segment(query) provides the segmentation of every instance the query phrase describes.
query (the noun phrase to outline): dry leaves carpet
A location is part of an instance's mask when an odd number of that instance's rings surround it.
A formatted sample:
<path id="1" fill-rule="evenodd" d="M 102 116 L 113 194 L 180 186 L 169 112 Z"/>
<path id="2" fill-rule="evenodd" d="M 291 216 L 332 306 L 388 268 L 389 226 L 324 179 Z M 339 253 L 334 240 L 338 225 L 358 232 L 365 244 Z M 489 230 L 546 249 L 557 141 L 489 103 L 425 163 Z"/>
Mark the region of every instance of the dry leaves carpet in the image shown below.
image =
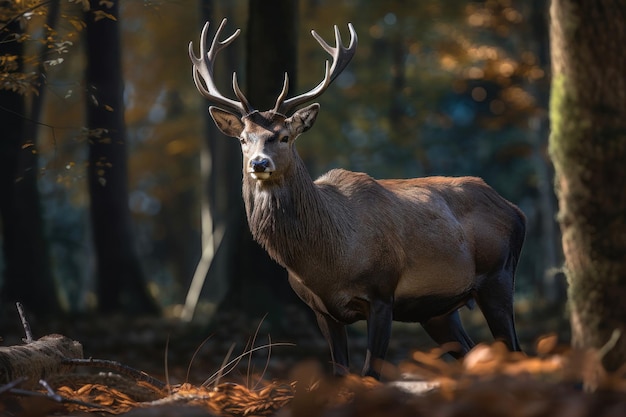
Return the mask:
<path id="1" fill-rule="evenodd" d="M 49 379 L 50 389 L 38 391 L 20 390 L 17 383 L 0 387 L 0 416 L 94 415 L 163 416 L 264 416 L 268 415 L 316 417 L 363 416 L 427 416 L 431 417 L 488 416 L 535 417 L 626 416 L 626 368 L 611 374 L 605 372 L 600 365 L 602 353 L 597 351 L 578 352 L 557 346 L 556 336 L 540 338 L 533 356 L 509 352 L 500 344 L 476 346 L 461 363 L 443 360 L 439 348 L 426 352 L 414 352 L 411 358 L 397 366 L 385 365 L 384 383 L 354 375 L 340 378 L 324 377 L 317 364 L 303 363 L 294 367 L 287 380 L 258 381 L 252 386 L 241 383 L 214 381 L 208 386 L 185 383 L 164 388 L 112 374 L 66 374 Z"/>

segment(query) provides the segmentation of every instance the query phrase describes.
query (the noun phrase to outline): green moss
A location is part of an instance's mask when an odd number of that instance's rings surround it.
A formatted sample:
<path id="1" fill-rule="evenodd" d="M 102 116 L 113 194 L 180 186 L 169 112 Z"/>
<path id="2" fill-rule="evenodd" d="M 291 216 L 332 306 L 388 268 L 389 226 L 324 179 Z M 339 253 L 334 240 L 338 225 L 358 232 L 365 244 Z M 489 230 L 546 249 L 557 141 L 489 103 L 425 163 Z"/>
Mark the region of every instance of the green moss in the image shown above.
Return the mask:
<path id="1" fill-rule="evenodd" d="M 590 144 L 583 139 L 588 134 L 592 127 L 592 123 L 590 119 L 583 114 L 576 90 L 573 84 L 565 74 L 555 74 L 552 82 L 550 100 L 550 109 L 551 131 L 549 143 L 549 149 L 550 155 L 555 164 L 569 163 L 568 158 L 574 154 L 579 154 L 586 151 L 583 149 Z"/>

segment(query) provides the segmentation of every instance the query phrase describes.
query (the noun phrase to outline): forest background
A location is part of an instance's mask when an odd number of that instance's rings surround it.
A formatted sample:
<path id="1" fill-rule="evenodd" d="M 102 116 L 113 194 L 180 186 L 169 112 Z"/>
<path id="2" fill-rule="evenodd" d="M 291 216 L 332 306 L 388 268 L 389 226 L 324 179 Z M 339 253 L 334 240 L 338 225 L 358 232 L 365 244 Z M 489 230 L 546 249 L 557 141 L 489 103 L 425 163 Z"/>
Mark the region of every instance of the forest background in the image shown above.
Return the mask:
<path id="1" fill-rule="evenodd" d="M 270 57 L 284 50 L 295 51 L 296 91 L 307 90 L 322 78 L 325 53 L 307 32 L 312 28 L 331 41 L 335 24 L 347 38 L 347 22 L 353 23 L 359 36 L 359 47 L 353 62 L 319 100 L 322 110 L 314 128 L 298 140 L 298 149 L 314 178 L 334 166 L 368 173 L 377 178 L 475 174 L 525 211 L 528 221 L 527 237 L 516 281 L 517 315 L 523 342 L 527 345 L 544 332 L 557 332 L 567 339 L 566 297 L 551 164 L 547 155 L 548 135 L 549 58 L 546 0 L 429 1 L 302 0 L 276 3 L 287 12 L 289 39 L 270 37 L 278 23 L 255 11 L 254 1 L 125 1 L 120 3 L 91 1 L 3 2 L 3 44 L 14 27 L 24 36 L 25 75 L 34 74 L 41 63 L 46 71 L 41 83 L 27 79 L 11 89 L 10 62 L 2 60 L 5 89 L 25 97 L 24 109 L 41 99 L 41 116 L 34 120 L 27 111 L 19 116 L 36 124 L 35 134 L 23 137 L 16 160 L 27 162 L 14 178 L 32 180 L 37 192 L 18 209 L 31 231 L 23 250 L 14 250 L 6 236 L 13 218 L 3 215 L 0 266 L 2 308 L 0 335 L 19 327 L 12 311 L 14 301 L 22 301 L 37 321 L 58 317 L 71 334 L 71 322 L 91 314 L 156 315 L 200 323 L 205 336 L 225 326 L 229 334 L 237 321 L 258 323 L 265 315 L 264 330 L 289 340 L 290 331 L 306 333 L 297 323 L 309 323 L 312 334 L 317 331 L 306 310 L 287 286 L 285 276 L 248 237 L 240 196 L 241 165 L 238 141 L 217 134 L 191 78 L 188 44 L 192 40 L 197 51 L 201 25 L 209 17 L 213 33 L 222 17 L 228 17 L 226 33 L 242 27 L 243 33 L 217 65 L 223 92 L 230 92 L 229 79 L 234 70 L 246 86 L 254 85 Z M 89 51 L 97 53 L 110 49 L 117 50 L 121 57 L 128 189 L 127 194 L 131 233 L 126 257 L 136 258 L 140 267 L 128 275 L 102 270 L 104 261 L 93 225 L 113 229 L 123 220 L 111 214 L 94 219 L 94 200 L 88 179 L 91 169 L 102 187 L 116 188 L 106 175 L 118 168 L 105 159 L 93 160 L 93 144 L 111 147 L 109 132 L 85 122 L 89 102 L 99 104 L 99 94 L 85 79 Z M 120 38 L 102 38 L 103 43 L 95 48 L 85 29 L 97 19 L 118 23 Z M 258 60 L 252 61 L 247 33 L 253 20 L 264 24 L 270 40 L 256 49 Z M 52 26 L 47 20 L 53 4 L 59 4 L 58 17 Z M 285 67 L 276 73 L 276 95 L 280 89 Z M 27 277 L 11 274 L 16 271 L 47 271 Z M 9 107 L 5 90 L 0 104 L 4 113 Z M 7 188 L 1 189 L 0 198 L 7 202 Z M 2 148 L 2 158 L 16 156 Z"/>

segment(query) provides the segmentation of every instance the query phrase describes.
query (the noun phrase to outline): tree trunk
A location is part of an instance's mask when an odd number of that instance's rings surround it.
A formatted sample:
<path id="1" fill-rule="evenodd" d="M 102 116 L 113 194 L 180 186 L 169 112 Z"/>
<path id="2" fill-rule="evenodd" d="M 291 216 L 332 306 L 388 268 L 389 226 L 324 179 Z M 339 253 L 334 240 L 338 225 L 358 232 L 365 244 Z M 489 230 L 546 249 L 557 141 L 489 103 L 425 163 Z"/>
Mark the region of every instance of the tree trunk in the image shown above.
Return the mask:
<path id="1" fill-rule="evenodd" d="M 236 206 L 231 207 L 231 213 L 237 213 L 237 221 L 234 230 L 232 265 L 229 290 L 220 305 L 218 313 L 237 311 L 256 321 L 267 314 L 265 321 L 271 327 L 273 335 L 289 332 L 283 326 L 285 322 L 285 307 L 308 310 L 295 294 L 288 283 L 286 271 L 271 259 L 263 249 L 252 239 L 246 219 L 240 192 L 241 170 L 241 160 L 238 156 L 238 193 Z M 290 91 L 295 94 L 297 70 L 297 2 L 293 0 L 282 0 L 270 9 L 265 3 L 252 0 L 249 3 L 249 19 L 247 33 L 246 74 L 247 78 L 245 94 L 254 107 L 262 111 L 272 109 L 282 87 L 285 72 L 289 73 Z M 304 311 L 302 317 L 308 317 L 308 312 Z M 232 165 L 223 169 L 234 170 Z M 222 175 L 216 171 L 216 175 Z"/>
<path id="2" fill-rule="evenodd" d="M 25 94 L 0 88 L 0 124 L 2 131 L 0 143 L 0 218 L 2 222 L 5 269 L 1 295 L 1 300 L 12 307 L 16 301 L 22 302 L 30 312 L 40 316 L 60 310 L 59 303 L 51 269 L 47 242 L 45 237 L 38 186 L 38 157 L 36 145 L 36 119 L 27 116 Z M 17 55 L 19 66 L 15 72 L 23 72 L 23 44 L 16 41 L 1 41 L 0 46 L 0 55 Z M 17 20 L 5 27 L 8 31 L 17 34 L 21 31 Z"/>
<path id="3" fill-rule="evenodd" d="M 254 107 L 261 111 L 269 110 L 273 107 L 283 85 L 285 71 L 289 74 L 290 88 L 290 96 L 296 95 L 297 75 L 298 6 L 296 0 L 279 0 L 272 9 L 262 2 L 249 0 L 249 16 L 246 43 L 247 47 L 246 60 L 246 95 Z"/>
<path id="4" fill-rule="evenodd" d="M 550 114 L 552 126 L 550 141 L 550 153 L 555 165 L 557 193 L 560 205 L 559 216 L 568 282 L 573 346 L 585 348 L 599 348 L 606 344 L 614 330 L 621 330 L 621 337 L 617 344 L 604 358 L 604 365 L 609 370 L 615 369 L 626 361 L 626 247 L 626 63 L 626 55 L 623 51 L 626 40 L 626 2 L 619 0 L 553 0 L 551 7 L 552 83 Z"/>
<path id="5" fill-rule="evenodd" d="M 124 114 L 122 69 L 121 62 L 119 21 L 107 18 L 97 19 L 91 12 L 101 9 L 119 19 L 119 1 L 112 2 L 110 8 L 96 0 L 91 0 L 91 11 L 86 16 L 86 41 L 87 64 L 86 72 L 87 94 L 87 124 L 90 131 L 88 177 L 92 230 L 97 261 L 96 269 L 97 281 L 98 309 L 102 312 L 112 312 L 118 310 L 136 313 L 156 313 L 158 309 L 154 301 L 149 295 L 135 245 L 130 210 L 128 205 L 127 164 L 127 149 Z"/>

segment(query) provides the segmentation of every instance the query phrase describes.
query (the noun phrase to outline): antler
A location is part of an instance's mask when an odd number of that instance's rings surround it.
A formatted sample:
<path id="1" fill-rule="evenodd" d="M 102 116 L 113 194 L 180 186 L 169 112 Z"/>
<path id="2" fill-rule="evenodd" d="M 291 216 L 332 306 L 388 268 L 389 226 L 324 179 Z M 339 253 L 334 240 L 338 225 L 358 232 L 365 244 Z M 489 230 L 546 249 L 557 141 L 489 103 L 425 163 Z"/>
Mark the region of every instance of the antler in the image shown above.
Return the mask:
<path id="1" fill-rule="evenodd" d="M 227 20 L 224 18 L 219 26 L 213 39 L 209 51 L 206 51 L 209 22 L 206 22 L 202 30 L 200 41 L 200 57 L 196 56 L 193 50 L 193 42 L 189 42 L 189 56 L 193 64 L 193 68 L 192 73 L 194 82 L 198 90 L 204 97 L 213 102 L 232 111 L 237 112 L 244 116 L 253 111 L 248 101 L 239 88 L 237 80 L 236 72 L 233 73 L 233 89 L 239 101 L 232 100 L 222 95 L 218 90 L 215 84 L 213 72 L 214 68 L 214 61 L 217 54 L 235 40 L 240 34 L 239 28 L 229 37 L 222 41 L 218 41 L 221 32 Z"/>
<path id="2" fill-rule="evenodd" d="M 338 27 L 334 26 L 336 46 L 334 48 L 329 45 L 313 30 L 311 32 L 312 36 L 316 39 L 323 49 L 332 56 L 333 62 L 329 69 L 328 59 L 325 64 L 325 75 L 323 80 L 314 88 L 308 92 L 286 100 L 289 81 L 286 72 L 285 76 L 283 88 L 277 100 L 273 111 L 279 113 L 287 115 L 293 109 L 309 101 L 313 100 L 322 94 L 334 80 L 345 68 L 355 54 L 358 41 L 357 35 L 352 24 L 348 24 L 351 37 L 348 48 L 344 47 Z"/>

